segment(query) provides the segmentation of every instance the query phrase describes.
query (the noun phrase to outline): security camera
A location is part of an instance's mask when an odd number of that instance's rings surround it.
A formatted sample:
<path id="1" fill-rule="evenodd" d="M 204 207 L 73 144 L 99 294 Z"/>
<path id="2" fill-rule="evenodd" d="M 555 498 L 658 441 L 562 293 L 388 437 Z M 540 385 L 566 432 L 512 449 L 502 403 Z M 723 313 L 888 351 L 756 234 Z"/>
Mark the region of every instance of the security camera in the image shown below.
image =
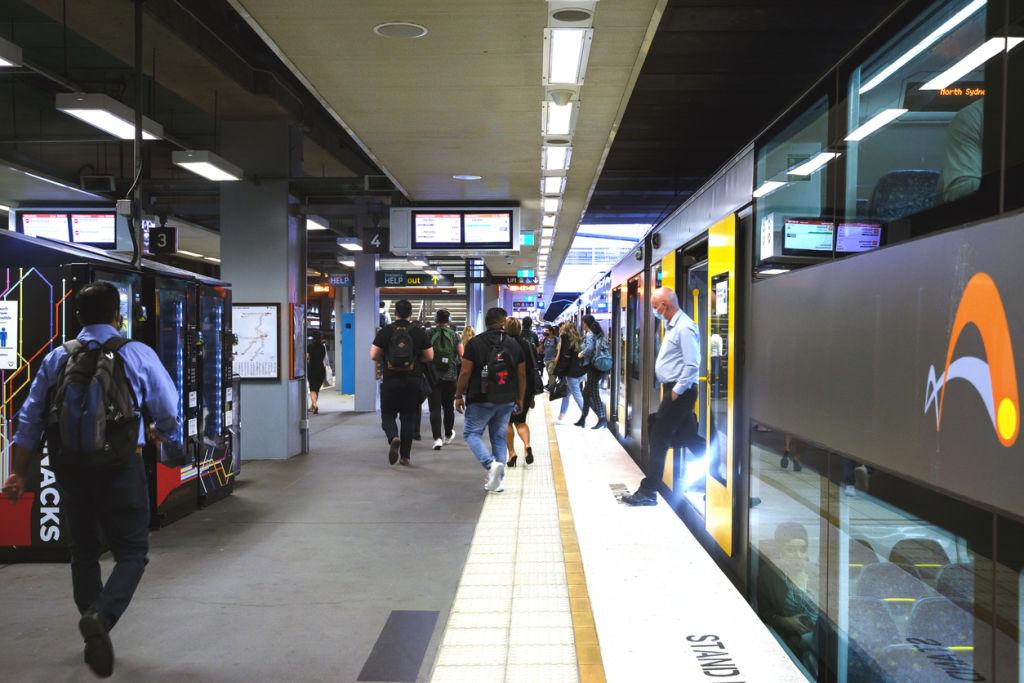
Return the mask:
<path id="1" fill-rule="evenodd" d="M 571 102 L 575 95 L 575 91 L 571 89 L 552 89 L 547 92 L 548 98 L 555 104 L 559 106 L 563 106 Z"/>
<path id="2" fill-rule="evenodd" d="M 513 262 L 513 258 L 510 256 L 506 256 L 505 258 L 506 264 L 507 264 L 511 265 Z"/>

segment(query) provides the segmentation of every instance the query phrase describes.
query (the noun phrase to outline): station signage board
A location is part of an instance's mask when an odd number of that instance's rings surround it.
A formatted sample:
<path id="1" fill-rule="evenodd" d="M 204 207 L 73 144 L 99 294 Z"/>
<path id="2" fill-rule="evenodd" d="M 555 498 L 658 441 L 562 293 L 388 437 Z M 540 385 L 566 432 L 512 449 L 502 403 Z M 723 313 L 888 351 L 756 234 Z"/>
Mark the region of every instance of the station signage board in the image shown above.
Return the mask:
<path id="1" fill-rule="evenodd" d="M 503 285 L 507 286 L 516 285 L 535 285 L 539 284 L 539 280 L 536 276 L 502 275 L 501 276 L 491 275 L 490 284 L 495 285 Z"/>
<path id="2" fill-rule="evenodd" d="M 351 274 L 345 273 L 347 274 L 338 274 L 329 276 L 329 284 L 336 287 L 351 287 L 353 283 Z"/>
<path id="3" fill-rule="evenodd" d="M 454 278 L 447 275 L 431 275 L 420 272 L 392 271 L 377 271 L 376 276 L 376 283 L 378 287 L 410 287 L 414 286 L 437 287 L 449 287 L 454 285 Z"/>
<path id="4" fill-rule="evenodd" d="M 513 301 L 512 306 L 514 311 L 532 310 L 532 309 L 536 308 L 535 302 L 529 301 Z"/>
<path id="5" fill-rule="evenodd" d="M 510 292 L 535 292 L 537 288 L 537 285 L 508 285 L 507 287 Z"/>

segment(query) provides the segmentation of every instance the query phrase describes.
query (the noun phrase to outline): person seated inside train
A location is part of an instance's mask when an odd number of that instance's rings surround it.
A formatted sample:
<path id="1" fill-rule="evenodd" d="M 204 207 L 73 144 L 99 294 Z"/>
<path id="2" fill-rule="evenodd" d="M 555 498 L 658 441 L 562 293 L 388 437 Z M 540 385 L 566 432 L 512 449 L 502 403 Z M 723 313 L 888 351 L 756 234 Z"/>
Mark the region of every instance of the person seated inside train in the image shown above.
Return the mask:
<path id="1" fill-rule="evenodd" d="M 943 168 L 939 183 L 941 201 L 950 202 L 967 196 L 977 191 L 980 187 L 982 167 L 982 146 L 984 115 L 984 98 L 980 98 L 962 109 L 955 115 L 948 127 L 944 150 Z"/>
<path id="2" fill-rule="evenodd" d="M 775 557 L 762 556 L 757 579 L 757 611 L 762 620 L 773 628 L 787 646 L 813 675 L 817 669 L 815 633 L 818 618 L 818 610 L 808 592 L 811 582 L 817 576 L 808 558 L 808 535 L 803 525 L 796 522 L 782 522 L 776 529 L 774 535 Z"/>

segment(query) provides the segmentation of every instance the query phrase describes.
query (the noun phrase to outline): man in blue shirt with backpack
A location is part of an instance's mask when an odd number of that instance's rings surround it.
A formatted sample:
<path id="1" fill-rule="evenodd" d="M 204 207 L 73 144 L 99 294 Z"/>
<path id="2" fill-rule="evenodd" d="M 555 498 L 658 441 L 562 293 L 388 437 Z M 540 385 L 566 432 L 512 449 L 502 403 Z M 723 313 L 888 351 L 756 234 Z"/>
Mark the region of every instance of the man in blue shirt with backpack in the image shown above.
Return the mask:
<path id="1" fill-rule="evenodd" d="M 502 308 L 495 307 L 488 310 L 485 317 L 486 331 L 474 337 L 466 347 L 456 389 L 455 409 L 465 414 L 464 436 L 468 446 L 489 475 L 483 487 L 490 492 L 498 493 L 503 491 L 502 481 L 507 458 L 507 433 L 509 420 L 514 411 L 523 411 L 526 383 L 526 367 L 521 346 L 503 332 L 508 313 Z M 489 431 L 490 443 L 485 442 L 483 435 L 485 428 Z"/>
<path id="2" fill-rule="evenodd" d="M 81 615 L 78 627 L 85 641 L 85 661 L 97 676 L 108 677 L 113 672 L 114 656 L 109 633 L 129 604 L 147 563 L 150 502 L 142 450 L 147 434 L 155 441 L 166 441 L 179 431 L 178 391 L 155 352 L 146 345 L 123 338 L 118 331 L 121 325 L 119 291 L 110 283 L 98 282 L 84 286 L 76 296 L 77 316 L 83 327 L 76 339 L 54 350 L 45 358 L 17 417 L 17 429 L 13 442 L 12 473 L 2 490 L 14 502 L 26 491 L 29 467 L 44 442 L 63 495 L 61 502 L 67 512 L 74 599 Z M 103 585 L 99 560 L 102 548 L 100 530 L 115 559 L 115 567 Z"/>

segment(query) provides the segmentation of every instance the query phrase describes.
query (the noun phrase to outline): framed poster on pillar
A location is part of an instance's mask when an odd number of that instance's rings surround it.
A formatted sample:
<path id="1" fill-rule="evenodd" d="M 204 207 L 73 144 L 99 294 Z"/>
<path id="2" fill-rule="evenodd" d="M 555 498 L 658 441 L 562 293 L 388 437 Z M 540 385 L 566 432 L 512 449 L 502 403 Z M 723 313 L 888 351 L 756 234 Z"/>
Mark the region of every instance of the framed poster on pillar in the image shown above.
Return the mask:
<path id="1" fill-rule="evenodd" d="M 291 360 L 290 379 L 303 379 L 305 375 L 306 364 L 305 321 L 305 304 L 290 304 L 290 356 Z"/>
<path id="2" fill-rule="evenodd" d="M 234 303 L 232 307 L 232 330 L 237 340 L 232 363 L 234 374 L 242 379 L 279 380 L 281 376 L 280 357 L 280 303 Z"/>

